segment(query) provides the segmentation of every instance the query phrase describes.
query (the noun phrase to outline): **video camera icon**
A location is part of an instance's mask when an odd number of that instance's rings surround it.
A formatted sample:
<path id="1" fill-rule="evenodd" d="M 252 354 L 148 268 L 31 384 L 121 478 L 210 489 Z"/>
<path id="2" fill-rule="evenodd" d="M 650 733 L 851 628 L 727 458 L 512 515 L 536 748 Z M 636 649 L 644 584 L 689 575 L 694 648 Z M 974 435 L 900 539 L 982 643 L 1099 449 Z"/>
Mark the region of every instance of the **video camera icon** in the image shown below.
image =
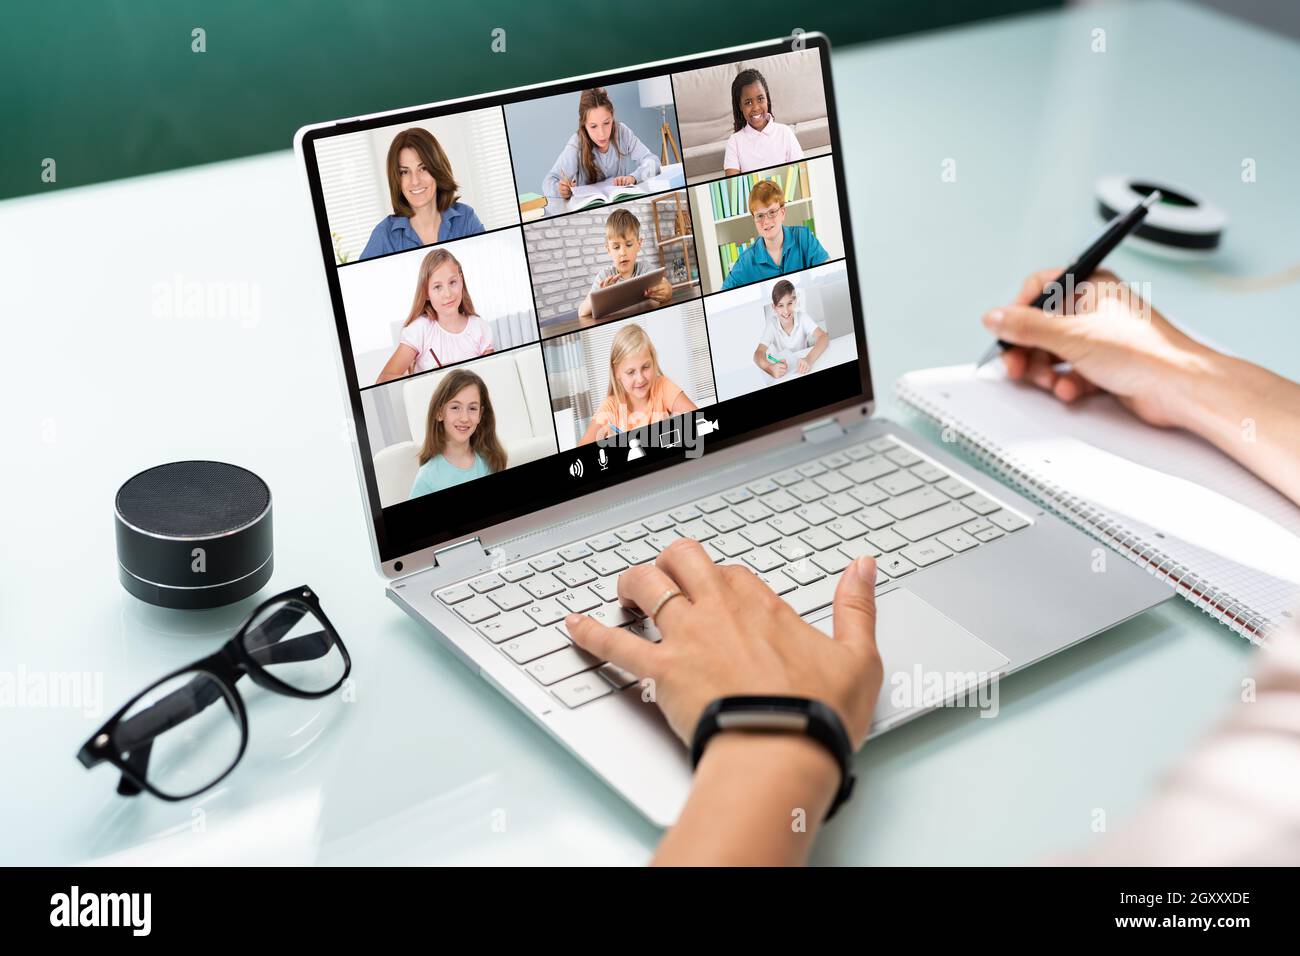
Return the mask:
<path id="1" fill-rule="evenodd" d="M 696 419 L 695 426 L 696 435 L 707 435 L 719 430 L 719 425 L 716 419 L 711 421 L 705 418 L 701 417 Z"/>

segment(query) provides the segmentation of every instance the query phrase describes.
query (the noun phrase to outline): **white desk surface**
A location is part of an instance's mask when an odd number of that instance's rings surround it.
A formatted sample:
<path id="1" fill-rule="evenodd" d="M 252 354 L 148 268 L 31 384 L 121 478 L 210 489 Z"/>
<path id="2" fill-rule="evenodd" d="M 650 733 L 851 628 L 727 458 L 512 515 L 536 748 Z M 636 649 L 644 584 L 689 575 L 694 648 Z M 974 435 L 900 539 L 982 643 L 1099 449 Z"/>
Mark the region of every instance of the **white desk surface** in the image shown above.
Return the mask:
<path id="1" fill-rule="evenodd" d="M 154 610 L 126 595 L 116 581 L 111 506 L 118 483 L 162 460 L 209 456 L 249 466 L 267 478 L 275 497 L 276 572 L 266 594 L 306 582 L 316 589 L 354 656 L 355 700 L 252 707 L 249 755 L 219 790 L 184 804 L 116 797 L 111 770 L 84 771 L 74 753 L 103 718 L 65 707 L 0 705 L 7 783 L 0 791 L 0 863 L 65 864 L 125 851 L 190 861 L 643 863 L 660 833 L 389 603 L 370 561 L 333 354 L 337 345 L 293 157 L 287 152 L 0 204 L 0 312 L 7 318 L 3 388 L 6 514 L 0 559 L 3 671 L 17 674 L 100 673 L 104 713 L 159 675 L 219 647 L 248 607 L 198 614 Z M 1029 269 L 1065 261 L 1094 229 L 1091 184 L 1112 170 L 1168 179 L 1213 197 L 1231 216 L 1222 265 L 1245 275 L 1286 267 L 1300 250 L 1300 187 L 1292 174 L 1300 130 L 1276 111 L 1300 95 L 1300 47 L 1195 6 L 1153 2 L 1074 9 L 837 51 L 834 60 L 850 198 L 877 390 L 888 413 L 893 382 L 906 369 L 971 360 L 988 344 L 977 315 L 1012 295 Z M 858 758 L 859 793 L 822 836 L 813 860 L 823 863 L 1017 863 L 1089 842 L 1097 808 L 1116 825 L 1237 692 L 1248 645 L 1176 600 L 1004 682 L 996 720 L 957 710 L 933 714 L 871 743 Z M 1125 277 L 1149 280 L 1159 308 L 1233 349 L 1300 378 L 1294 331 L 1300 285 L 1247 295 L 1216 286 L 1194 270 L 1119 251 L 1111 264 Z M 183 306 L 190 282 L 213 295 L 212 307 L 190 315 Z M 221 288 L 243 293 L 246 311 L 218 307 Z M 1240 182 L 1242 158 L 1257 160 L 1258 182 Z M 1089 51 L 1095 27 L 1107 30 L 1107 53 Z M 957 160 L 957 182 L 940 180 L 946 158 Z"/>

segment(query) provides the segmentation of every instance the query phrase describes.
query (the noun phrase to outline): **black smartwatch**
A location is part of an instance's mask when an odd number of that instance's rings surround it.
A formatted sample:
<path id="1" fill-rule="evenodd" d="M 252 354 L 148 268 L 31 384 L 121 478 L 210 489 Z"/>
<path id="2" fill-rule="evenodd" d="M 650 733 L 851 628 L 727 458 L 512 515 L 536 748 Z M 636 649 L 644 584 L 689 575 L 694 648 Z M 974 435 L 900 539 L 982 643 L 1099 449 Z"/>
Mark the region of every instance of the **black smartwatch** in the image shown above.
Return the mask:
<path id="1" fill-rule="evenodd" d="M 718 731 L 735 729 L 765 732 L 802 733 L 821 743 L 837 761 L 841 774 L 841 785 L 825 818 L 829 821 L 852 794 L 856 780 L 849 766 L 852 750 L 848 736 L 839 718 L 831 708 L 819 701 L 799 697 L 779 696 L 730 696 L 715 700 L 705 709 L 694 732 L 691 751 L 692 767 L 697 767 L 708 742 Z"/>

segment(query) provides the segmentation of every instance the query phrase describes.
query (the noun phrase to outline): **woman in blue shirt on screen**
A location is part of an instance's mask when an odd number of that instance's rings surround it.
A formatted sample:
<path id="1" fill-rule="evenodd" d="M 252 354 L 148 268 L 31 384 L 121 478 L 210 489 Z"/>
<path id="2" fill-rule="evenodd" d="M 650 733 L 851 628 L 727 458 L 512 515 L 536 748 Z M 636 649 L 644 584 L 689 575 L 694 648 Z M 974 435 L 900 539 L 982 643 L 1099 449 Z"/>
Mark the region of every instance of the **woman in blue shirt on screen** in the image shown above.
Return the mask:
<path id="1" fill-rule="evenodd" d="M 628 126 L 616 120 L 613 103 L 604 88 L 593 88 L 582 92 L 579 102 L 579 128 L 569 139 L 543 183 L 543 193 L 550 198 L 571 198 L 573 187 L 609 181 L 618 186 L 630 186 L 654 177 L 660 173 L 660 161 L 632 131 Z"/>
<path id="2" fill-rule="evenodd" d="M 750 192 L 749 207 L 759 235 L 740 255 L 723 282 L 724 290 L 772 278 L 826 262 L 830 257 L 811 229 L 801 226 L 785 226 L 785 197 L 779 185 L 770 179 L 756 183 Z"/>
<path id="3" fill-rule="evenodd" d="M 361 255 L 361 259 L 415 248 L 484 232 L 484 227 L 471 206 L 457 201 L 457 184 L 453 177 L 449 160 L 437 140 L 426 130 L 418 127 L 402 131 L 393 140 L 387 154 L 387 176 L 394 215 L 387 217 L 375 227 Z"/>

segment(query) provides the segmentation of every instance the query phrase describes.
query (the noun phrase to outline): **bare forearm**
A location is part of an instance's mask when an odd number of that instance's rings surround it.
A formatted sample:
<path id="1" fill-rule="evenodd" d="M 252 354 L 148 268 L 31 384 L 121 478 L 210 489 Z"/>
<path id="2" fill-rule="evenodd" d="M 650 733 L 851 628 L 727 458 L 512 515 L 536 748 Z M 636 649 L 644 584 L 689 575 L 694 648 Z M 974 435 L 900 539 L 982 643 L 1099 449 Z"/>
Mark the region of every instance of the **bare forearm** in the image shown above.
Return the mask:
<path id="1" fill-rule="evenodd" d="M 833 758 L 819 743 L 805 737 L 732 731 L 718 734 L 710 742 L 699 765 L 691 795 L 676 825 L 663 837 L 653 862 L 657 865 L 799 865 L 806 861 L 817 831 L 830 806 L 839 783 L 839 769 Z"/>
<path id="2" fill-rule="evenodd" d="M 1291 499 L 1300 505 L 1300 385 L 1246 361 L 1207 350 L 1194 356 L 1182 381 L 1182 398 L 1186 412 L 1179 424 L 1209 441 Z"/>

